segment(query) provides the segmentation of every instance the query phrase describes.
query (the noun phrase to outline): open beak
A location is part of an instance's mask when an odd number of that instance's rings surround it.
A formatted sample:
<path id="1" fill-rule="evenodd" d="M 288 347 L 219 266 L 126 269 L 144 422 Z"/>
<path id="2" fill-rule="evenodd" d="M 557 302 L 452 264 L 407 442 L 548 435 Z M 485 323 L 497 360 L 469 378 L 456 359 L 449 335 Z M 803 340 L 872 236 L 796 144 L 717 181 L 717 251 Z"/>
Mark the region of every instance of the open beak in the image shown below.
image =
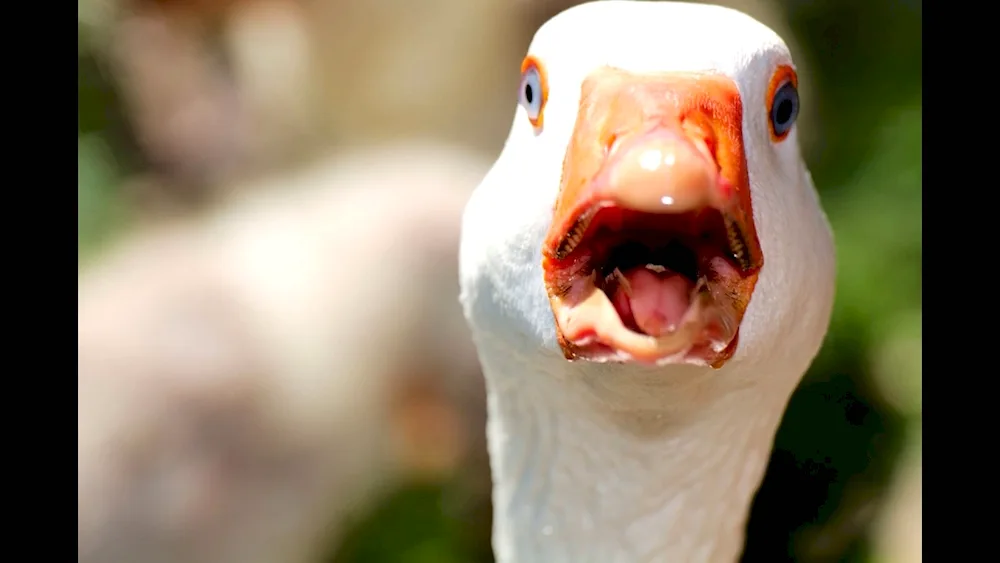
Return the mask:
<path id="1" fill-rule="evenodd" d="M 637 361 L 654 364 L 689 363 L 719 367 L 735 353 L 739 328 L 763 262 L 753 218 L 742 132 L 742 105 L 737 87 L 730 79 L 716 75 L 683 73 L 641 75 L 604 67 L 584 81 L 576 124 L 564 159 L 562 180 L 551 226 L 542 249 L 545 282 L 557 326 L 560 344 L 567 358 L 597 361 Z"/>

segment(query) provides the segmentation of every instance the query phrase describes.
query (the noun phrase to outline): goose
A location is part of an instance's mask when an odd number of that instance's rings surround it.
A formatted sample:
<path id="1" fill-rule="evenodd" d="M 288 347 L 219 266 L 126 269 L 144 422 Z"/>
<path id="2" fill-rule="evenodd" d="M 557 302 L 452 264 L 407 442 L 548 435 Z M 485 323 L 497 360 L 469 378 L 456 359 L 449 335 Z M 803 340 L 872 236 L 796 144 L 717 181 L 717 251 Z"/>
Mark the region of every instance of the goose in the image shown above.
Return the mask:
<path id="1" fill-rule="evenodd" d="M 504 148 L 465 206 L 460 245 L 460 297 L 487 384 L 487 432 L 493 486 L 493 547 L 498 563 L 735 561 L 742 551 L 749 507 L 765 470 L 776 431 L 790 396 L 820 348 L 829 324 L 834 295 L 835 262 L 833 236 L 798 146 L 796 68 L 785 43 L 774 31 L 743 13 L 718 6 L 684 3 L 606 0 L 576 5 L 554 16 L 538 29 L 522 62 L 517 109 Z"/>
<path id="2" fill-rule="evenodd" d="M 455 296 L 460 216 L 470 192 L 488 169 L 489 160 L 475 151 L 422 139 L 408 139 L 362 149 L 339 151 L 313 164 L 233 187 L 230 201 L 197 217 L 143 226 L 84 263 L 78 282 L 78 558 L 79 562 L 306 563 L 320 561 L 343 536 L 353 518 L 403 481 L 448 475 L 461 464 L 478 461 L 485 437 L 464 430 L 484 424 L 485 394 L 473 346 Z M 386 274 L 385 265 L 405 274 L 406 284 Z"/>

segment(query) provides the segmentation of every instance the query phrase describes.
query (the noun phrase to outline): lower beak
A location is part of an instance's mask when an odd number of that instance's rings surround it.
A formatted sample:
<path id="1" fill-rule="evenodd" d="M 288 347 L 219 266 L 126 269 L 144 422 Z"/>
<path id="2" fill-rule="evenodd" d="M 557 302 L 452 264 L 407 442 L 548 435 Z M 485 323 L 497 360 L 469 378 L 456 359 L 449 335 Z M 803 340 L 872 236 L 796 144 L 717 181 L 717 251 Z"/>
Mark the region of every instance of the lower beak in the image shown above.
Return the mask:
<path id="1" fill-rule="evenodd" d="M 632 359 L 655 363 L 683 361 L 720 365 L 734 352 L 738 328 L 763 259 L 754 229 L 742 135 L 742 105 L 734 82 L 721 76 L 693 74 L 637 75 L 609 68 L 591 75 L 584 84 L 576 125 L 565 157 L 563 179 L 552 222 L 543 250 L 543 265 L 562 346 L 567 357 L 597 360 Z M 658 230 L 663 241 L 679 234 L 709 236 L 715 218 L 730 255 L 701 252 L 703 279 L 693 280 L 690 288 L 675 276 L 613 270 L 624 289 L 641 284 L 640 290 L 631 289 L 626 297 L 602 291 L 598 274 L 613 242 L 635 237 L 651 248 L 659 241 L 648 232 Z M 673 296 L 672 291 L 689 291 L 691 296 Z"/>

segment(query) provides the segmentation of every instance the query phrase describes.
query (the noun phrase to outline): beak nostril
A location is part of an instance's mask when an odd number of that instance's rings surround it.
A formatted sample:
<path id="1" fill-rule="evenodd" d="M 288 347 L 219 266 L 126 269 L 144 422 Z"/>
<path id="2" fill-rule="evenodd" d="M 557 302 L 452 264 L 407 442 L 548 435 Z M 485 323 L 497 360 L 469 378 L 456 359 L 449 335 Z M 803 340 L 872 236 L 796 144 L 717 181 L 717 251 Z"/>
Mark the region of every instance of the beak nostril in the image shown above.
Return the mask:
<path id="1" fill-rule="evenodd" d="M 713 127 L 704 121 L 704 116 L 695 117 L 689 116 L 683 120 L 682 127 L 685 133 L 695 146 L 713 161 L 717 161 L 718 141 Z"/>
<path id="2" fill-rule="evenodd" d="M 620 137 L 618 132 L 613 132 L 609 134 L 604 147 L 604 153 L 606 157 L 613 155 L 616 151 L 618 147 Z"/>
<path id="3" fill-rule="evenodd" d="M 706 156 L 709 161 L 715 163 L 716 171 L 721 173 L 721 165 L 718 160 L 717 148 L 718 146 L 714 138 L 710 137 L 705 138 L 694 141 L 695 146 Z"/>

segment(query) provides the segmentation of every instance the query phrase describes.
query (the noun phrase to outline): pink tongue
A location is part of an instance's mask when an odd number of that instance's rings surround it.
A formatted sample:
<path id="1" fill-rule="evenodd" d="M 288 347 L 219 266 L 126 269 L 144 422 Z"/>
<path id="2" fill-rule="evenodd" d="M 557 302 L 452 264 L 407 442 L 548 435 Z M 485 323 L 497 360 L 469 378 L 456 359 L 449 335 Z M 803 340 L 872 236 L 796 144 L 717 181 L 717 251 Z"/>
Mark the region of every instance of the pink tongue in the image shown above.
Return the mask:
<path id="1" fill-rule="evenodd" d="M 689 306 L 694 283 L 684 276 L 668 271 L 658 273 L 641 266 L 627 271 L 623 274 L 628 283 L 631 296 L 620 282 L 611 299 L 626 325 L 632 322 L 643 332 L 652 336 L 659 336 L 677 327 Z"/>

